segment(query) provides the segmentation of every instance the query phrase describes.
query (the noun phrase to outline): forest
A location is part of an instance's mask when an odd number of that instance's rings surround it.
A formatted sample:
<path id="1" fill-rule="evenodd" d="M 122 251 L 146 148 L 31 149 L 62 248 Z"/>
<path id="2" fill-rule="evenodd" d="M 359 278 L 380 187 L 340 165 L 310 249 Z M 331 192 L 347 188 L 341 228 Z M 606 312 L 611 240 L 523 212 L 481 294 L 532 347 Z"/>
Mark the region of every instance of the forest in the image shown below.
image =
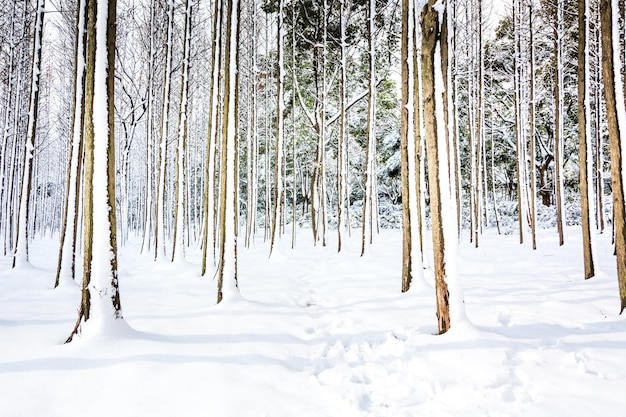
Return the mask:
<path id="1" fill-rule="evenodd" d="M 623 408 L 626 284 L 625 153 L 621 133 L 626 131 L 626 3 L 622 0 L 12 0 L 0 2 L 0 240 L 0 386 L 9 400 L 0 402 L 0 415 L 208 415 L 348 416 L 589 415 L 614 415 Z"/>

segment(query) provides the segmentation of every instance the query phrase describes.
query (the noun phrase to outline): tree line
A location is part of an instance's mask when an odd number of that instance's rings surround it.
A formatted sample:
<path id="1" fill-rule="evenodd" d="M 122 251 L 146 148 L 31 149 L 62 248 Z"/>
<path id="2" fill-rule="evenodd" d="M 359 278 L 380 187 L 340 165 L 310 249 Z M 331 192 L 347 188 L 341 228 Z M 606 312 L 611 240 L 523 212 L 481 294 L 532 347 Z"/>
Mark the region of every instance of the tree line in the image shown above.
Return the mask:
<path id="1" fill-rule="evenodd" d="M 201 274 L 216 270 L 219 301 L 237 294 L 237 250 L 263 238 L 271 255 L 281 239 L 296 245 L 296 228 L 310 227 L 314 244 L 326 246 L 328 234 L 335 232 L 338 252 L 345 236 L 359 232 L 363 257 L 379 231 L 397 219 L 403 230 L 402 292 L 431 265 L 435 274 L 439 328 L 442 334 L 464 315 L 456 278 L 455 250 L 459 240 L 468 237 L 477 248 L 486 227 L 500 229 L 510 207 L 520 242 L 537 247 L 538 208 L 553 207 L 560 244 L 564 244 L 568 209 L 574 205 L 583 231 L 584 279 L 594 276 L 594 237 L 610 223 L 616 251 L 621 311 L 626 307 L 626 233 L 624 229 L 624 176 L 620 130 L 624 123 L 624 0 L 512 0 L 497 23 L 485 1 L 333 0 L 201 1 L 193 0 L 18 0 L 0 5 L 2 146 L 0 150 L 0 231 L 5 255 L 12 255 L 15 269 L 28 266 L 28 244 L 35 234 L 60 236 L 55 286 L 82 278 L 82 299 L 74 335 L 95 315 L 122 319 L 117 272 L 117 248 L 134 235 L 142 239 L 142 252 L 157 261 L 181 262 L 190 244 L 202 247 Z M 433 247 L 434 259 L 424 259 L 425 245 Z M 432 230 L 432 242 L 424 242 L 426 228 Z M 83 255 L 83 265 L 76 265 L 77 255 Z"/>

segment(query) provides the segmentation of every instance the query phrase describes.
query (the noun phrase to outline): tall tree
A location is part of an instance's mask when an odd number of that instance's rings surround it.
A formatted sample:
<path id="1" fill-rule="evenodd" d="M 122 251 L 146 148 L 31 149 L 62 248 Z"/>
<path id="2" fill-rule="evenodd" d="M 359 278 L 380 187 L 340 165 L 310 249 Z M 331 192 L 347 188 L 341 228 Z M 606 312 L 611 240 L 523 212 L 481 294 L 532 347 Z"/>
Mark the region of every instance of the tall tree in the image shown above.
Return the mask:
<path id="1" fill-rule="evenodd" d="M 339 131 L 337 147 L 337 197 L 338 201 L 337 206 L 337 250 L 341 252 L 342 244 L 342 232 L 344 228 L 344 210 L 347 218 L 349 211 L 349 201 L 347 193 L 347 176 L 348 172 L 347 167 L 347 142 L 346 138 L 347 124 L 346 106 L 347 98 L 347 36 L 346 32 L 347 26 L 347 0 L 340 0 L 340 73 L 340 96 Z"/>
<path id="2" fill-rule="evenodd" d="M 530 68 L 529 69 L 529 121 L 530 151 L 530 196 L 529 200 L 530 210 L 530 221 L 532 245 L 533 249 L 537 249 L 536 230 L 537 217 L 536 208 L 536 146 L 535 131 L 536 127 L 535 114 L 535 58 L 534 29 L 533 14 L 534 8 L 533 1 L 529 1 L 528 5 L 529 39 Z"/>
<path id="3" fill-rule="evenodd" d="M 115 195 L 114 106 L 116 15 L 116 0 L 87 0 L 88 11 L 86 84 L 85 89 L 85 136 L 84 227 L 84 266 L 81 303 L 77 322 L 72 332 L 66 342 L 71 342 L 74 336 L 88 329 L 92 333 L 104 331 L 123 318 L 118 284 Z"/>
<path id="4" fill-rule="evenodd" d="M 167 157 L 167 150 L 169 123 L 170 102 L 171 96 L 171 80 L 173 52 L 172 42 L 174 26 L 174 0 L 167 0 L 167 29 L 165 49 L 166 60 L 165 64 L 164 73 L 160 134 L 160 140 L 158 156 L 158 166 L 155 215 L 156 219 L 155 224 L 155 260 L 165 256 L 165 224 L 164 220 L 165 212 L 165 200 Z"/>
<path id="5" fill-rule="evenodd" d="M 402 0 L 401 68 L 401 118 L 400 141 L 402 202 L 402 227 L 403 235 L 402 266 L 401 270 L 402 278 L 401 288 L 403 293 L 410 289 L 414 274 L 420 273 L 414 265 L 413 247 L 414 243 L 414 232 L 412 228 L 412 221 L 415 214 L 412 203 L 415 199 L 414 190 L 414 182 L 417 177 L 415 170 L 415 125 L 414 118 L 416 113 L 414 104 L 415 96 L 414 84 L 416 75 L 415 70 L 415 31 L 416 16 L 413 2 L 409 0 Z"/>
<path id="6" fill-rule="evenodd" d="M 278 238 L 281 234 L 280 229 L 280 224 L 282 216 L 283 194 L 284 144 L 284 123 L 285 102 L 284 98 L 285 70 L 284 60 L 285 50 L 285 39 L 284 0 L 278 0 L 277 26 L 277 64 L 276 87 L 277 102 L 276 111 L 276 137 L 275 160 L 274 185 L 274 201 L 270 248 L 271 253 Z"/>
<path id="7" fill-rule="evenodd" d="M 564 157 L 564 98 L 563 61 L 562 57 L 563 53 L 563 40 L 564 32 L 563 28 L 564 12 L 564 7 L 563 0 L 558 0 L 555 11 L 554 34 L 554 46 L 555 86 L 554 90 L 555 108 L 555 141 L 554 145 L 555 163 L 555 189 L 557 216 L 556 219 L 560 245 L 564 245 L 564 227 L 563 223 L 564 211 L 564 177 L 563 173 Z"/>
<path id="8" fill-rule="evenodd" d="M 437 0 L 430 0 L 423 7 L 421 16 L 422 38 L 422 80 L 426 142 L 431 202 L 432 239 L 434 258 L 435 287 L 437 306 L 438 329 L 440 334 L 449 330 L 454 319 L 460 319 L 463 314 L 461 290 L 455 287 L 456 228 L 452 181 L 449 162 L 451 145 L 444 139 L 451 126 L 450 121 L 444 115 L 444 99 L 450 103 L 450 91 L 445 90 L 444 77 L 449 85 L 448 47 L 442 47 L 448 40 L 449 18 L 446 5 L 437 8 Z"/>
<path id="9" fill-rule="evenodd" d="M 225 48 L 223 112 L 224 120 L 222 124 L 221 149 L 219 223 L 220 227 L 219 246 L 218 289 L 217 302 L 221 302 L 224 297 L 231 297 L 238 293 L 237 282 L 237 195 L 238 191 L 237 182 L 237 168 L 238 164 L 237 151 L 237 129 L 236 113 L 238 97 L 237 89 L 239 15 L 239 0 L 228 0 L 226 14 L 226 25 Z"/>
<path id="10" fill-rule="evenodd" d="M 369 0 L 368 17 L 368 53 L 369 71 L 368 96 L 366 142 L 364 176 L 363 208 L 362 213 L 362 233 L 361 256 L 365 255 L 366 243 L 372 244 L 376 218 L 375 211 L 377 207 L 376 200 L 376 124 L 375 115 L 376 83 L 376 30 L 375 26 L 376 10 L 376 0 Z"/>
<path id="11" fill-rule="evenodd" d="M 74 92 L 72 118 L 72 129 L 70 133 L 70 155 L 66 183 L 64 218 L 61 231 L 58 263 L 55 284 L 55 288 L 62 281 L 72 281 L 75 277 L 75 259 L 77 243 L 77 236 L 79 208 L 79 196 L 80 190 L 83 153 L 84 101 L 86 54 L 86 22 L 87 12 L 85 0 L 79 0 L 77 7 L 77 28 L 75 36 L 74 73 Z"/>
<path id="12" fill-rule="evenodd" d="M 183 49 L 183 60 L 181 70 L 181 85 L 176 157 L 176 175 L 175 208 L 174 240 L 172 250 L 172 260 L 180 260 L 184 259 L 184 240 L 186 209 L 186 200 L 185 196 L 186 184 L 186 159 L 189 110 L 188 111 L 189 93 L 189 72 L 191 41 L 191 5 L 188 0 L 184 1 L 185 15 Z"/>
<path id="13" fill-rule="evenodd" d="M 213 261 L 215 258 L 215 245 L 216 224 L 215 201 L 216 175 L 215 171 L 216 151 L 218 132 L 218 103 L 221 89 L 220 84 L 220 77 L 222 50 L 223 43 L 222 36 L 223 6 L 221 1 L 214 1 L 212 37 L 211 84 L 209 103 L 207 146 L 204 177 L 205 176 L 203 215 L 203 233 L 201 274 L 205 275 L 207 267 L 207 257 L 210 249 Z"/>
<path id="14" fill-rule="evenodd" d="M 528 226 L 527 213 L 526 182 L 526 158 L 527 160 L 523 122 L 523 107 L 522 103 L 523 99 L 522 76 L 523 71 L 522 48 L 522 13 L 521 0 L 515 0 L 513 13 L 514 27 L 514 70 L 514 105 L 515 129 L 516 169 L 518 212 L 519 238 L 520 244 L 524 242 L 524 233 Z"/>
<path id="15" fill-rule="evenodd" d="M 579 161 L 579 170 L 581 201 L 581 216 L 583 243 L 584 277 L 588 279 L 594 276 L 593 240 L 591 226 L 592 215 L 590 202 L 594 202 L 592 181 L 593 175 L 593 162 L 591 148 L 591 137 L 589 91 L 589 46 L 587 42 L 589 31 L 589 26 L 588 22 L 589 10 L 588 0 L 578 0 L 578 110 Z"/>
<path id="16" fill-rule="evenodd" d="M 602 66 L 610 145 L 612 186 L 615 233 L 615 249 L 617 261 L 617 274 L 621 304 L 620 315 L 626 307 L 626 209 L 624 195 L 625 191 L 624 164 L 626 148 L 623 144 L 622 134 L 626 131 L 626 110 L 624 100 L 623 83 L 621 77 L 621 70 L 622 66 L 620 50 L 619 9 L 617 0 L 601 0 L 601 11 L 602 51 L 603 55 Z"/>
<path id="17" fill-rule="evenodd" d="M 36 135 L 37 131 L 40 90 L 40 84 L 42 69 L 41 61 L 43 37 L 43 24 L 45 9 L 45 0 L 38 0 L 35 12 L 35 24 L 33 44 L 33 52 L 29 106 L 27 135 L 24 148 L 20 200 L 18 214 L 18 224 L 13 264 L 13 268 L 26 265 L 29 261 L 28 248 L 29 241 L 30 201 L 33 176 L 33 161 Z"/>

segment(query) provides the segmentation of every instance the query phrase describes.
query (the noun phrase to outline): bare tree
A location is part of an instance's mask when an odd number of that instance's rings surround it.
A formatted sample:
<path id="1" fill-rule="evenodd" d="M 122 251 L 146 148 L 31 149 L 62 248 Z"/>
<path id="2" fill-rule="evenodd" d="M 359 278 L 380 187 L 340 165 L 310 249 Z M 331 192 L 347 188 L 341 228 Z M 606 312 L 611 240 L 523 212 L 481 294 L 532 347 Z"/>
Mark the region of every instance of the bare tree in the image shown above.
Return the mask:
<path id="1" fill-rule="evenodd" d="M 221 302 L 224 296 L 231 297 L 238 292 L 237 285 L 237 189 L 237 131 L 236 112 L 238 99 L 237 92 L 238 47 L 239 19 L 239 0 L 229 0 L 226 12 L 226 24 L 224 78 L 223 114 L 224 120 L 222 125 L 221 148 L 219 226 L 220 224 L 219 247 L 218 288 L 217 303 Z"/>
<path id="2" fill-rule="evenodd" d="M 33 162 L 35 143 L 35 138 L 37 130 L 40 89 L 40 82 L 42 70 L 41 63 L 43 36 L 43 23 L 45 11 L 45 0 L 38 0 L 37 4 L 33 44 L 33 55 L 30 92 L 27 135 L 24 148 L 20 200 L 18 214 L 18 223 L 13 264 L 13 268 L 26 265 L 29 261 L 28 249 L 30 216 L 29 216 L 31 192 L 33 177 Z"/>
<path id="3" fill-rule="evenodd" d="M 77 7 L 77 28 L 75 38 L 74 69 L 74 92 L 72 118 L 72 129 L 70 133 L 70 153 L 69 166 L 67 174 L 64 216 L 60 239 L 59 256 L 55 284 L 56 288 L 62 279 L 67 281 L 75 279 L 75 259 L 77 243 L 77 236 L 79 208 L 79 196 L 81 188 L 81 177 L 83 154 L 84 108 L 85 70 L 86 64 L 86 22 L 87 12 L 85 0 L 79 0 Z"/>
<path id="4" fill-rule="evenodd" d="M 624 154 L 626 150 L 623 145 L 622 132 L 626 131 L 626 112 L 621 74 L 622 62 L 621 63 L 619 23 L 618 19 L 620 14 L 617 0 L 601 0 L 601 9 L 602 49 L 603 55 L 602 66 L 610 145 L 614 219 L 615 231 L 615 249 L 617 261 L 617 275 L 621 302 L 620 315 L 626 308 L 626 209 L 624 195 Z"/>
<path id="5" fill-rule="evenodd" d="M 593 243 L 591 224 L 592 215 L 590 201 L 594 202 L 592 178 L 593 164 L 591 148 L 591 135 L 589 97 L 589 47 L 587 42 L 589 31 L 588 19 L 589 13 L 588 0 L 578 0 L 578 121 L 579 151 L 579 170 L 581 201 L 581 216 L 583 243 L 584 275 L 585 279 L 595 276 L 592 241 Z"/>
<path id="6" fill-rule="evenodd" d="M 85 142 L 84 223 L 84 265 L 82 295 L 77 322 L 66 343 L 71 342 L 74 336 L 89 328 L 92 332 L 105 331 L 106 327 L 123 318 L 118 284 L 115 195 L 114 104 L 114 84 L 116 21 L 116 0 L 87 0 L 88 11 L 86 84 L 85 89 Z"/>

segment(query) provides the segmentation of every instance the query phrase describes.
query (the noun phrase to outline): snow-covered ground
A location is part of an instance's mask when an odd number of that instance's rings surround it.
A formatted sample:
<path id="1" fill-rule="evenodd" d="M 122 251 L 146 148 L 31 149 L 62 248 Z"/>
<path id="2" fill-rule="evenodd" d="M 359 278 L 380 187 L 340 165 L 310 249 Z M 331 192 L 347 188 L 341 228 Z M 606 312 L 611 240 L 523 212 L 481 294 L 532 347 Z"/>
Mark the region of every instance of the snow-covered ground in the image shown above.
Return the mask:
<path id="1" fill-rule="evenodd" d="M 100 340 L 75 339 L 70 345 L 63 344 L 75 324 L 80 294 L 77 285 L 53 289 L 57 241 L 36 240 L 31 248 L 32 270 L 11 271 L 9 258 L 0 258 L 0 416 L 90 416 L 209 417 L 446 416 L 605 417 L 622 416 L 626 407 L 626 317 L 618 316 L 618 291 L 609 236 L 600 237 L 598 250 L 600 273 L 590 281 L 583 281 L 579 228 L 568 228 L 566 246 L 558 248 L 555 230 L 542 231 L 537 252 L 518 244 L 516 236 L 485 235 L 478 250 L 463 242 L 458 261 L 467 315 L 473 326 L 455 326 L 447 334 L 437 337 L 433 285 L 422 285 L 406 294 L 400 294 L 401 231 L 384 230 L 366 258 L 358 257 L 359 241 L 353 237 L 338 255 L 331 238 L 328 247 L 312 247 L 309 230 L 301 232 L 296 250 L 290 250 L 288 238 L 270 260 L 261 238 L 253 250 L 239 249 L 239 283 L 242 299 L 215 306 L 215 279 L 198 276 L 198 250 L 187 250 L 188 264 L 155 263 L 139 253 L 139 245 L 132 244 L 120 250 L 120 289 L 127 328 Z"/>

